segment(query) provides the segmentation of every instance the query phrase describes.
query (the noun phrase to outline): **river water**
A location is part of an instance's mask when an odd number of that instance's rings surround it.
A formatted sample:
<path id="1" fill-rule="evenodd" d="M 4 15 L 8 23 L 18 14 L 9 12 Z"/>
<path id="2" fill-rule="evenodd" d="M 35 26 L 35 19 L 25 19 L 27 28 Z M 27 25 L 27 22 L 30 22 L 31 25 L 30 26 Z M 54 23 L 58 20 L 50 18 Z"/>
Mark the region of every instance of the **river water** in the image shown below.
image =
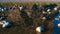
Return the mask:
<path id="1" fill-rule="evenodd" d="M 55 20 L 54 23 L 54 29 L 53 34 L 60 34 L 60 28 L 58 28 L 58 24 L 60 23 L 60 20 Z M 60 13 L 56 16 L 55 17 L 55 18 L 59 18 L 60 14 Z"/>

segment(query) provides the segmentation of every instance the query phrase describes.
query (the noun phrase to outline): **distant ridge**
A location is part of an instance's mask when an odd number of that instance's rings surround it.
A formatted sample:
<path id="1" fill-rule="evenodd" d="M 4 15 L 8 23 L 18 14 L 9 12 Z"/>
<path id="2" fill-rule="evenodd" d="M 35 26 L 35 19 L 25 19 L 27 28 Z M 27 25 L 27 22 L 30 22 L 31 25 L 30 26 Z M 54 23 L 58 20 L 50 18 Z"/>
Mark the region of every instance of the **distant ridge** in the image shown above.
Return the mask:
<path id="1" fill-rule="evenodd" d="M 4 0 L 0 0 L 0 2 L 37 2 L 38 1 L 38 2 L 42 1 L 43 2 L 48 2 L 46 1 L 51 2 L 60 2 L 60 0 Z"/>

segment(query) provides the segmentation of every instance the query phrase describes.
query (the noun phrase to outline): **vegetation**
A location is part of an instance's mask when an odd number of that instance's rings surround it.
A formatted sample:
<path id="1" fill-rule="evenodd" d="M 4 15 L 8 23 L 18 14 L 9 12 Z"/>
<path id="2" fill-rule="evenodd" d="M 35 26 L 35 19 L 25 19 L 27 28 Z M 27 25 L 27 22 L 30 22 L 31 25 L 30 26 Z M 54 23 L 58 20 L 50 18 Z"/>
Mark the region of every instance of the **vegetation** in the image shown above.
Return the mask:
<path id="1" fill-rule="evenodd" d="M 0 34 L 36 34 L 35 29 L 37 26 L 42 25 L 40 23 L 42 22 L 40 22 L 41 20 L 44 24 L 45 25 L 46 25 L 48 27 L 51 27 L 51 29 L 49 31 L 42 33 L 42 34 L 46 33 L 44 34 L 51 34 L 53 29 L 53 26 L 52 23 L 53 25 L 53 20 L 51 21 L 47 21 L 49 20 L 43 22 L 40 18 L 36 18 L 36 16 L 39 16 L 37 15 L 36 14 L 35 18 L 31 19 L 32 18 L 29 18 L 29 22 L 31 22 L 31 20 L 33 20 L 33 21 L 32 25 L 26 25 L 24 20 L 21 16 L 20 14 L 22 13 L 18 10 L 20 9 L 14 9 L 16 10 L 11 10 L 8 12 L 8 16 L 7 19 L 13 22 L 13 26 L 10 28 L 0 28 Z M 0 5 L 6 6 L 10 6 L 8 7 L 15 5 L 27 5 L 31 8 L 33 4 L 37 3 L 38 4 L 44 5 L 45 4 L 49 4 L 53 2 L 0 2 Z M 31 9 L 27 10 L 25 11 L 27 12 L 31 12 Z M 54 2 L 52 3 L 60 4 L 59 2 Z M 48 26 L 46 24 L 47 23 L 48 23 L 50 24 Z M 48 22 L 52 22 L 50 23 Z M 52 27 L 51 26 L 50 25 L 52 25 Z M 41 13 L 41 15 L 42 15 L 42 14 Z M 28 20 L 27 19 L 27 21 L 28 21 Z"/>

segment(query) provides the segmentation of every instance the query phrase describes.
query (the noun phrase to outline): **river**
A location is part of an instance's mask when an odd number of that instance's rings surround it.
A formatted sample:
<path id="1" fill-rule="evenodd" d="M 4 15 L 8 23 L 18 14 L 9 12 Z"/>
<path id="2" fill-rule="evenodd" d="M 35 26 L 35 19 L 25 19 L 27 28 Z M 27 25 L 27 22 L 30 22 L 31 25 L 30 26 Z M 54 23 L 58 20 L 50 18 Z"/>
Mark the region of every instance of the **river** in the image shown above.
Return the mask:
<path id="1" fill-rule="evenodd" d="M 55 20 L 54 23 L 54 29 L 53 34 L 60 34 L 60 28 L 58 28 L 58 24 L 60 23 L 60 20 Z M 60 14 L 60 13 L 56 16 L 55 17 L 55 18 L 59 18 Z"/>

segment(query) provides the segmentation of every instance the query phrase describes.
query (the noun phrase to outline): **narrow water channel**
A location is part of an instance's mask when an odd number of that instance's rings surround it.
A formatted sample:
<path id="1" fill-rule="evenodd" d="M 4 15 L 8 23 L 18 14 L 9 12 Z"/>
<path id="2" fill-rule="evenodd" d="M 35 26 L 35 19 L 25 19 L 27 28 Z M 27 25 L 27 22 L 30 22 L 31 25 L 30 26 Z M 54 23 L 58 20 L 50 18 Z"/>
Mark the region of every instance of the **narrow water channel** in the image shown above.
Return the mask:
<path id="1" fill-rule="evenodd" d="M 58 26 L 59 22 L 60 24 L 60 19 L 59 18 L 60 14 L 60 13 L 56 16 L 54 17 L 57 18 L 58 18 L 59 20 L 55 20 L 54 23 L 54 29 L 53 34 L 60 34 L 60 28 Z"/>

